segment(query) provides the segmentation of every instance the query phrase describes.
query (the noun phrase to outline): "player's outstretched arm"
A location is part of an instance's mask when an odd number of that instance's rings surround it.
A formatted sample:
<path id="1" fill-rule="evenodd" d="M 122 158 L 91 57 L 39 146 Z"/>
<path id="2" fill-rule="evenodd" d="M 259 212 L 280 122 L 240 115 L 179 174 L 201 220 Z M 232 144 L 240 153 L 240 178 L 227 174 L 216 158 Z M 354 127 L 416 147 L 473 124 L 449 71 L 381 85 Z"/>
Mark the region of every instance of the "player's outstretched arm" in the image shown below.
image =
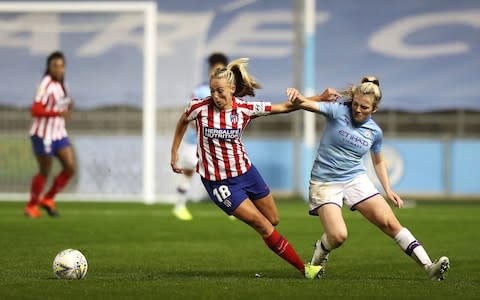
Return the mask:
<path id="1" fill-rule="evenodd" d="M 312 101 L 302 95 L 297 89 L 293 88 L 288 88 L 287 90 L 287 94 L 288 98 L 292 104 L 292 105 L 298 109 L 302 109 L 307 110 L 313 112 L 319 112 L 319 108 L 317 103 L 314 101 Z"/>
<path id="2" fill-rule="evenodd" d="M 271 114 L 286 113 L 299 109 L 299 107 L 295 106 L 293 102 L 293 101 L 300 93 L 294 88 L 287 88 L 286 90 L 286 94 L 288 98 L 288 100 L 282 103 L 276 104 L 272 104 L 271 113 Z"/>
<path id="3" fill-rule="evenodd" d="M 179 148 L 184 135 L 187 129 L 189 122 L 185 114 L 182 114 L 180 118 L 177 123 L 174 136 L 173 139 L 171 149 L 171 166 L 172 170 L 176 173 L 182 173 L 183 171 L 182 169 L 177 167 L 178 155 L 178 150 Z"/>
<path id="4" fill-rule="evenodd" d="M 290 101 L 286 101 L 281 103 L 271 105 L 271 109 L 270 114 L 288 113 L 295 110 L 298 110 L 298 108 L 293 105 Z"/>
<path id="5" fill-rule="evenodd" d="M 377 176 L 384 189 L 387 196 L 389 200 L 393 202 L 395 206 L 399 208 L 403 207 L 403 201 L 391 188 L 386 165 L 381 152 L 375 153 L 372 152 L 371 155 L 373 165 Z"/>

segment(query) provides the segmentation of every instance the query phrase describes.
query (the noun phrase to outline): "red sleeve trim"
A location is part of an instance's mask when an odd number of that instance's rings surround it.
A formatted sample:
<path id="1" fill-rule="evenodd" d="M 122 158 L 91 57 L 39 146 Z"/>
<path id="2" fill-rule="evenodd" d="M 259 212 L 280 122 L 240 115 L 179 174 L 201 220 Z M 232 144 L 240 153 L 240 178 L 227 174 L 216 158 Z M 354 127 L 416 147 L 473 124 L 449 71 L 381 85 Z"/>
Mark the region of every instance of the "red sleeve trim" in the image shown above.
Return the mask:
<path id="1" fill-rule="evenodd" d="M 45 117 L 56 116 L 60 116 L 60 114 L 59 112 L 51 111 L 46 111 L 44 106 L 39 102 L 35 102 L 32 106 L 31 111 L 32 116 L 37 117 Z"/>

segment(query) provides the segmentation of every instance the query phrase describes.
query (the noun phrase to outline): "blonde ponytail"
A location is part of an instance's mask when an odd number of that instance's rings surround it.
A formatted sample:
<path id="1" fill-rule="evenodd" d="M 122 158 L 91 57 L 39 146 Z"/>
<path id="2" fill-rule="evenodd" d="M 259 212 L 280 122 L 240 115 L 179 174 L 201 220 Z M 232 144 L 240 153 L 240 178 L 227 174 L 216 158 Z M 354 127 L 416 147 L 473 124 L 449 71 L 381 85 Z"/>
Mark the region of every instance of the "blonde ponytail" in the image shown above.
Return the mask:
<path id="1" fill-rule="evenodd" d="M 255 96 L 255 89 L 261 88 L 260 84 L 256 80 L 255 78 L 248 73 L 247 69 L 249 58 L 240 58 L 235 60 L 228 64 L 226 68 L 218 69 L 213 73 L 210 79 L 214 79 L 225 78 L 229 84 L 237 86 L 233 95 L 237 97 L 250 96 Z"/>

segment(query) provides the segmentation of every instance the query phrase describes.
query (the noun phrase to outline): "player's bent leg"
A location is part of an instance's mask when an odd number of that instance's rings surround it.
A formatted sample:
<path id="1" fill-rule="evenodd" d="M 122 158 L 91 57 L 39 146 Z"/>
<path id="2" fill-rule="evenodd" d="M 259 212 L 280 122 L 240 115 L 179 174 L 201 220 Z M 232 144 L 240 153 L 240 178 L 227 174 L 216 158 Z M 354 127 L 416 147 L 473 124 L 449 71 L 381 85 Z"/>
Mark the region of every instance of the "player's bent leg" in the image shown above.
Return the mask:
<path id="1" fill-rule="evenodd" d="M 259 210 L 250 199 L 246 199 L 234 210 L 233 215 L 249 225 L 257 231 L 262 237 L 267 246 L 276 254 L 291 264 L 307 278 L 312 279 L 316 277 L 321 268 L 320 266 L 315 267 L 311 267 L 303 262 L 294 249 L 286 239 L 277 232 L 272 224 Z"/>
<path id="2" fill-rule="evenodd" d="M 68 144 L 57 151 L 56 154 L 61 163 L 63 168 L 61 172 L 56 176 L 52 185 L 50 189 L 40 201 L 39 204 L 42 208 L 44 208 L 51 217 L 55 217 L 59 216 L 58 210 L 54 199 L 57 193 L 64 189 L 74 174 L 76 170 L 76 164 L 72 147 Z"/>
<path id="3" fill-rule="evenodd" d="M 326 240 L 330 246 L 330 250 L 340 247 L 347 239 L 348 235 L 347 227 L 342 214 L 342 209 L 337 205 L 332 203 L 328 203 L 318 208 L 317 211 L 326 236 Z"/>
<path id="4" fill-rule="evenodd" d="M 73 150 L 73 148 L 69 145 L 59 149 L 56 153 L 56 155 L 60 161 L 62 165 L 64 171 L 68 173 L 72 176 L 75 174 L 76 170 L 76 165 L 75 156 Z"/>
<path id="5" fill-rule="evenodd" d="M 396 217 L 391 208 L 386 201 L 381 195 L 378 194 L 362 202 L 355 206 L 355 209 L 359 211 L 365 218 L 375 225 L 386 234 L 393 238 L 398 234 L 403 227 L 402 226 Z"/>
<path id="6" fill-rule="evenodd" d="M 359 204 L 355 208 L 361 212 L 369 221 L 377 226 L 385 233 L 394 239 L 403 251 L 414 259 L 426 272 L 429 278 L 433 280 L 443 280 L 450 267 L 449 260 L 447 257 L 442 257 L 434 263 L 432 263 L 430 258 L 423 246 L 421 244 L 408 229 L 403 227 L 398 220 L 390 207 L 382 196 L 376 195 L 370 199 Z"/>
<path id="7" fill-rule="evenodd" d="M 39 174 L 47 178 L 50 175 L 53 164 L 53 160 L 51 156 L 45 155 L 36 155 L 36 159 L 39 167 Z"/>
<path id="8" fill-rule="evenodd" d="M 256 231 L 264 238 L 270 235 L 274 229 L 272 224 L 266 218 L 257 208 L 250 199 L 247 198 L 234 210 L 232 214 L 239 219 L 250 226 Z"/>
<path id="9" fill-rule="evenodd" d="M 277 207 L 274 201 L 272 194 L 271 193 L 266 196 L 266 197 L 256 200 L 253 202 L 254 204 L 258 209 L 270 222 L 273 226 L 275 226 L 279 224 L 279 217 Z"/>
<path id="10" fill-rule="evenodd" d="M 347 238 L 348 234 L 346 225 L 343 218 L 341 208 L 337 205 L 333 203 L 328 203 L 318 208 L 317 213 L 324 229 L 321 239 L 317 240 L 314 246 L 314 251 L 310 263 L 322 267 L 317 276 L 319 279 L 325 274 L 326 266 L 330 255 L 330 251 L 341 246 Z"/>
<path id="11" fill-rule="evenodd" d="M 51 156 L 47 155 L 40 154 L 36 154 L 35 156 L 39 167 L 39 171 L 32 179 L 30 190 L 30 198 L 24 209 L 25 216 L 32 218 L 39 218 L 41 215 L 38 205 L 41 199 L 41 196 L 43 191 L 49 174 L 51 170 L 53 161 Z"/>

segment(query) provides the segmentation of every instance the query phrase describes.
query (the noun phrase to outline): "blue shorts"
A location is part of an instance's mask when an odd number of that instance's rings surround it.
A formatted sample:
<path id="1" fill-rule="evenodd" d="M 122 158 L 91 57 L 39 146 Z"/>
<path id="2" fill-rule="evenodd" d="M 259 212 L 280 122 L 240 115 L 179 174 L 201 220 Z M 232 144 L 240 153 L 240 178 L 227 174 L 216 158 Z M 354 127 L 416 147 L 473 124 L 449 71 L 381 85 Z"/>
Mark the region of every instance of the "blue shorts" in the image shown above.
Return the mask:
<path id="1" fill-rule="evenodd" d="M 263 198 L 270 194 L 270 190 L 265 182 L 255 167 L 252 165 L 250 169 L 245 173 L 239 176 L 218 181 L 210 181 L 202 178 L 202 182 L 212 201 L 226 213 L 231 215 L 242 202 L 248 198 L 253 201 Z"/>
<path id="2" fill-rule="evenodd" d="M 56 154 L 58 150 L 67 147 L 71 145 L 68 139 L 68 137 L 65 137 L 59 140 L 53 141 L 49 141 L 44 139 L 37 136 L 31 136 L 32 145 L 33 151 L 35 154 L 40 155 L 52 156 Z"/>

